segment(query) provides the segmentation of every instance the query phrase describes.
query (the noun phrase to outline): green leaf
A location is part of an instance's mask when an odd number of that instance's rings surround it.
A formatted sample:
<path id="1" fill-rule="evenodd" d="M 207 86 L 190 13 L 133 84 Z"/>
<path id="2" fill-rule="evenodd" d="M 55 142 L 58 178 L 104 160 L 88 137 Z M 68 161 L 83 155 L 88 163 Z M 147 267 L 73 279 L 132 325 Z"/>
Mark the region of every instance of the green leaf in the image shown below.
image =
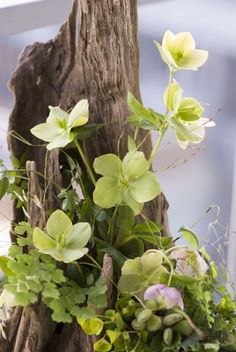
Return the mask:
<path id="1" fill-rule="evenodd" d="M 197 237 L 193 232 L 193 231 L 187 228 L 183 227 L 181 227 L 178 231 L 181 235 L 188 243 L 190 248 L 194 249 L 198 249 L 199 247 L 199 242 Z"/>
<path id="2" fill-rule="evenodd" d="M 164 228 L 164 226 L 156 222 L 152 221 L 148 219 L 147 220 L 143 222 L 138 224 L 133 228 L 132 232 L 135 233 L 152 233 L 150 234 L 160 233 Z"/>
<path id="3" fill-rule="evenodd" d="M 93 166 L 96 173 L 101 175 L 104 176 L 112 177 L 118 179 L 121 172 L 121 161 L 117 155 L 113 154 L 105 154 L 95 159 Z"/>
<path id="4" fill-rule="evenodd" d="M 86 320 L 79 317 L 77 317 L 77 320 L 80 325 L 85 333 L 88 335 L 98 335 L 102 332 L 104 324 L 103 321 L 97 318 L 93 319 L 88 319 Z"/>
<path id="5" fill-rule="evenodd" d="M 86 124 L 78 129 L 75 133 L 75 135 L 78 140 L 82 140 L 87 138 L 91 136 L 91 135 L 99 130 L 106 125 L 104 124 Z"/>
<path id="6" fill-rule="evenodd" d="M 108 330 L 106 330 L 106 333 L 109 338 L 111 344 L 115 344 L 114 343 L 119 337 L 121 333 L 120 331 Z"/>
<path id="7" fill-rule="evenodd" d="M 8 264 L 10 262 L 10 258 L 5 256 L 0 256 L 0 267 L 3 272 L 7 277 L 13 275 L 13 274 L 12 270 L 9 269 Z"/>
<path id="8" fill-rule="evenodd" d="M 0 179 L 0 201 L 3 198 L 6 193 L 8 189 L 9 183 L 9 181 L 7 177 L 4 177 Z"/>
<path id="9" fill-rule="evenodd" d="M 103 338 L 95 342 L 93 348 L 94 346 L 94 351 L 97 352 L 107 352 L 111 351 L 112 347 L 112 346 L 108 341 Z"/>
<path id="10" fill-rule="evenodd" d="M 135 142 L 130 135 L 129 137 L 128 135 L 128 150 L 129 152 L 133 152 L 137 150 L 137 148 Z"/>
<path id="11" fill-rule="evenodd" d="M 145 174 L 134 181 L 130 189 L 130 191 L 133 197 L 136 201 L 141 203 L 149 201 L 155 198 L 161 191 L 160 185 L 156 177 L 152 172 L 148 171 Z"/>
<path id="12" fill-rule="evenodd" d="M 135 222 L 135 218 L 133 210 L 128 206 L 124 205 L 120 205 L 118 209 L 118 215 L 116 219 L 116 224 L 119 228 L 121 233 L 130 232 L 133 227 Z"/>
<path id="13" fill-rule="evenodd" d="M 142 240 L 159 247 L 162 248 L 168 248 L 171 244 L 173 239 L 171 238 L 173 237 L 163 237 L 151 234 L 136 234 L 135 236 L 138 238 L 142 239 Z"/>

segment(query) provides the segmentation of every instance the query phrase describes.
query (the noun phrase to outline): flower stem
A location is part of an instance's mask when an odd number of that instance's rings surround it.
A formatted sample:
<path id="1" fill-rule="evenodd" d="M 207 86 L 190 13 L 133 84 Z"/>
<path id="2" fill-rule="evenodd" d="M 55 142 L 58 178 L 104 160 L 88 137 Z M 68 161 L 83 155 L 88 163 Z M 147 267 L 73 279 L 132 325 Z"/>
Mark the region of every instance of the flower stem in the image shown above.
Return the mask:
<path id="1" fill-rule="evenodd" d="M 88 174 L 94 186 L 96 185 L 96 180 L 91 169 L 89 164 L 83 152 L 82 148 L 81 148 L 79 143 L 75 137 L 74 139 L 74 143 L 82 159 L 82 161 L 83 161 L 86 168 Z"/>
<path id="2" fill-rule="evenodd" d="M 148 161 L 149 163 L 149 165 L 151 165 L 159 149 L 160 145 L 167 130 L 169 126 L 169 122 L 167 121 L 169 110 L 169 95 L 168 95 L 166 103 L 166 107 L 164 117 L 163 123 L 160 129 L 159 134 L 159 135 L 152 151 L 150 157 Z M 168 90 L 173 80 L 173 72 L 170 68 L 169 75 L 169 79 L 167 89 Z"/>

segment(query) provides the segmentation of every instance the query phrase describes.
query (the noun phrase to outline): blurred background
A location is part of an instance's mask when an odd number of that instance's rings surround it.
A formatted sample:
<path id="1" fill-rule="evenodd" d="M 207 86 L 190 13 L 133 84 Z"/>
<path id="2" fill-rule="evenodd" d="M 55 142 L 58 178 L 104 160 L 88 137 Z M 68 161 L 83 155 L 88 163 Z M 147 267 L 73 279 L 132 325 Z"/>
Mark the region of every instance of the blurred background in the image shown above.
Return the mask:
<path id="1" fill-rule="evenodd" d="M 163 111 L 163 92 L 167 84 L 168 72 L 153 44 L 153 40 L 161 41 L 164 32 L 168 29 L 174 32 L 190 31 L 195 39 L 197 48 L 209 50 L 209 60 L 198 72 L 189 71 L 176 74 L 176 78 L 182 85 L 185 96 L 192 96 L 205 104 L 205 116 L 213 118 L 217 127 L 206 129 L 206 137 L 203 143 L 183 151 L 177 145 L 173 135 L 169 134 L 164 142 L 158 159 L 154 163 L 165 194 L 170 205 L 169 212 L 170 230 L 175 237 L 180 226 L 192 227 L 215 259 L 219 261 L 222 255 L 228 263 L 232 277 L 236 283 L 236 268 L 234 256 L 236 249 L 236 220 L 234 216 L 236 212 L 236 177 L 234 171 L 235 166 L 236 106 L 235 94 L 236 90 L 236 47 L 235 43 L 236 31 L 236 2 L 232 0 L 138 0 L 140 57 L 140 80 L 143 103 L 161 112 Z M 61 23 L 65 22 L 70 10 L 72 0 L 0 0 L 0 159 L 4 159 L 6 165 L 10 167 L 9 156 L 6 143 L 6 133 L 9 115 L 14 103 L 13 98 L 7 89 L 7 82 L 16 66 L 18 55 L 25 46 L 37 41 L 44 42 L 54 37 L 58 31 Z M 6 253 L 9 245 L 9 233 L 11 213 L 11 201 L 5 197 L 0 204 L 0 253 Z"/>

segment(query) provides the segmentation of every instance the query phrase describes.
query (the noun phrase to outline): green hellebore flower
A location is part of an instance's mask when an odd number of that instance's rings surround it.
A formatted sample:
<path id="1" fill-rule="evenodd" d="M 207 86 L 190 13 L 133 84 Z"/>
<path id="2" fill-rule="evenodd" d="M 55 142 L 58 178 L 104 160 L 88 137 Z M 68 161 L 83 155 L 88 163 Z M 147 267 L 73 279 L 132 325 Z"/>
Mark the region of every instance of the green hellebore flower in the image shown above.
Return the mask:
<path id="1" fill-rule="evenodd" d="M 204 111 L 203 106 L 195 99 L 190 97 L 184 98 L 182 97 L 183 91 L 178 83 L 175 80 L 166 90 L 164 94 L 164 101 L 169 110 L 173 112 L 172 113 L 169 120 L 171 127 L 173 127 L 176 135 L 177 141 L 181 148 L 185 149 L 189 143 L 200 143 L 204 139 L 205 133 L 205 127 L 210 127 L 215 126 L 215 123 L 209 119 L 200 117 Z"/>
<path id="2" fill-rule="evenodd" d="M 44 141 L 49 142 L 47 145 L 47 149 L 50 150 L 57 148 L 64 147 L 68 144 L 73 140 L 73 134 L 71 131 L 73 128 L 81 126 L 87 123 L 89 114 L 89 108 L 87 99 L 83 99 L 77 103 L 73 109 L 68 113 L 63 110 L 59 107 L 49 106 L 50 112 L 46 122 L 41 124 L 37 125 L 31 129 L 31 133 L 38 138 Z"/>
<path id="3" fill-rule="evenodd" d="M 149 169 L 149 164 L 144 155 L 143 152 L 137 151 L 131 151 L 133 152 L 128 152 L 122 161 L 114 154 L 105 154 L 95 159 L 93 166 L 97 174 L 101 174 L 103 176 L 97 181 L 94 193 L 93 194 L 94 202 L 102 208 L 109 208 L 122 203 L 126 204 L 132 208 L 136 215 L 141 212 L 144 203 L 153 199 L 160 193 L 160 185 L 155 175 Z"/>
<path id="4" fill-rule="evenodd" d="M 167 272 L 166 268 L 162 265 L 163 263 L 163 253 L 158 250 L 147 250 L 141 257 L 137 257 L 133 259 L 126 260 L 122 268 L 121 275 L 118 283 L 118 287 L 121 293 L 139 293 L 141 292 L 151 285 L 160 283 L 161 275 Z"/>
<path id="5" fill-rule="evenodd" d="M 155 45 L 156 45 L 164 62 L 169 66 L 171 70 L 175 71 L 180 70 L 196 70 L 205 63 L 208 57 L 208 52 L 204 50 L 195 49 L 195 42 L 192 36 L 189 32 L 185 32 L 179 33 L 175 35 L 170 31 L 166 31 L 163 38 L 162 45 L 155 41 Z"/>
<path id="6" fill-rule="evenodd" d="M 35 247 L 42 253 L 47 254 L 51 256 L 58 261 L 61 261 L 65 263 L 69 263 L 82 257 L 88 252 L 88 248 L 84 247 L 88 242 L 91 236 L 91 228 L 89 223 L 83 222 L 73 225 L 70 219 L 62 210 L 57 210 L 52 213 L 47 222 L 46 227 L 47 232 L 42 231 L 39 227 L 35 227 L 33 234 L 33 242 Z"/>

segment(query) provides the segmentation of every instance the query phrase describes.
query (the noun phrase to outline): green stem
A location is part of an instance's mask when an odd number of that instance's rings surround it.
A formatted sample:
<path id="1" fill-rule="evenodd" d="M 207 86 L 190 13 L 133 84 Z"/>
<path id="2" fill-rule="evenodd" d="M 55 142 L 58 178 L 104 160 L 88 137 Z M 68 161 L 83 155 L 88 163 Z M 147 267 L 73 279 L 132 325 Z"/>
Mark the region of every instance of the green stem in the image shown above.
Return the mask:
<path id="1" fill-rule="evenodd" d="M 79 143 L 75 137 L 74 139 L 74 143 L 77 148 L 78 151 L 86 168 L 88 174 L 94 186 L 96 186 L 96 180 L 91 169 L 89 164 L 84 154 L 82 149 L 79 144 Z"/>
<path id="2" fill-rule="evenodd" d="M 117 205 L 113 213 L 111 220 L 109 224 L 108 231 L 108 241 L 111 245 L 113 244 L 114 236 L 114 223 L 118 208 L 118 207 Z"/>
<path id="3" fill-rule="evenodd" d="M 167 121 L 169 110 L 169 95 L 168 95 L 166 104 L 166 108 L 164 116 L 164 120 L 161 128 L 159 132 L 159 135 L 152 151 L 150 157 L 148 161 L 149 163 L 149 165 L 151 165 L 158 151 L 164 136 L 169 126 L 169 122 Z M 169 75 L 169 79 L 167 88 L 168 90 L 171 84 L 172 84 L 173 78 L 173 72 L 170 68 Z"/>

